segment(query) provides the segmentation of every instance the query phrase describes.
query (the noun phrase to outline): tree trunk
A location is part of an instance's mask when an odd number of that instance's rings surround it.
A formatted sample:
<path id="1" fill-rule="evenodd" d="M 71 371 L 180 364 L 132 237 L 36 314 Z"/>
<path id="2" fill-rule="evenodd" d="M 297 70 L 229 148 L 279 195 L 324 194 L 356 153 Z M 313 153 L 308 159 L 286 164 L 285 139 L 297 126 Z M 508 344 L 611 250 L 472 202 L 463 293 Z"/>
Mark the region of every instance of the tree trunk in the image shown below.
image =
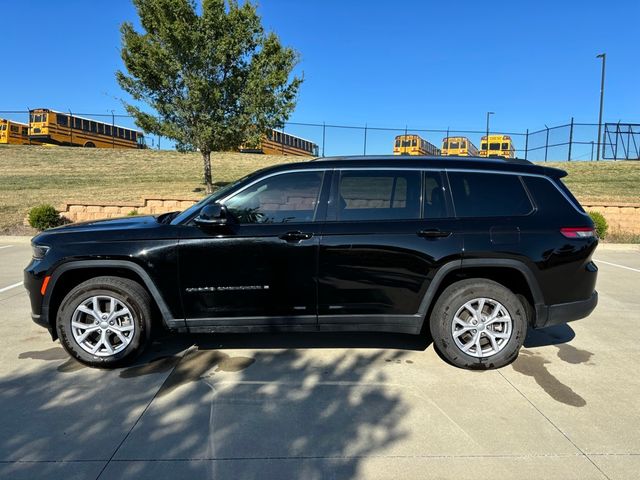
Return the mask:
<path id="1" fill-rule="evenodd" d="M 210 151 L 202 151 L 204 170 L 204 182 L 206 185 L 206 193 L 209 194 L 213 193 L 213 189 L 211 168 Z"/>

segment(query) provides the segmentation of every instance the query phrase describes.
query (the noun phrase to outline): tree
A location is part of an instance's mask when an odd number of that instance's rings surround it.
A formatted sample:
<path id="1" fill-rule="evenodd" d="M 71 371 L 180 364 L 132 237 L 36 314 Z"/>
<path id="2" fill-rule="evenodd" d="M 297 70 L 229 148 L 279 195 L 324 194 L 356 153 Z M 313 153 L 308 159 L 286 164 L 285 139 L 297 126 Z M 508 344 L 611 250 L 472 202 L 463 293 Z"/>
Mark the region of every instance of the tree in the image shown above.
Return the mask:
<path id="1" fill-rule="evenodd" d="M 268 129 L 280 126 L 294 109 L 298 90 L 303 79 L 290 75 L 297 62 L 297 53 L 290 48 L 282 46 L 276 33 L 265 33 L 255 7 L 249 0 L 239 6 L 237 0 L 202 0 L 200 12 L 195 0 L 133 0 L 144 32 L 138 33 L 130 22 L 122 24 L 122 58 L 128 73 L 116 72 L 117 83 L 139 104 L 144 102 L 156 112 L 143 111 L 139 106 L 125 103 L 125 107 L 141 128 L 148 132 L 174 139 L 180 151 L 199 150 L 202 155 L 207 193 L 213 192 L 210 155 L 211 151 L 226 151 L 236 149 L 243 144 L 255 144 Z"/>

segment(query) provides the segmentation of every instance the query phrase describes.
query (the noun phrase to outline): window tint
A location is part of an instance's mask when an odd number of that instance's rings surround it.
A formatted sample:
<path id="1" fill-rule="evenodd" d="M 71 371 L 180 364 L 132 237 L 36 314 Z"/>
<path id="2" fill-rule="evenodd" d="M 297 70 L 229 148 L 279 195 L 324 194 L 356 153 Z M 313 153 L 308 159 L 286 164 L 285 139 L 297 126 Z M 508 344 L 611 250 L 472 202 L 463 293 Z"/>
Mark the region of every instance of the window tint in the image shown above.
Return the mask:
<path id="1" fill-rule="evenodd" d="M 354 221 L 361 220 L 371 221 L 419 218 L 420 212 L 420 173 L 416 171 L 375 171 L 371 172 L 345 171 L 341 173 L 338 196 L 338 220 Z"/>
<path id="2" fill-rule="evenodd" d="M 459 217 L 523 216 L 531 212 L 532 206 L 528 196 L 519 177 L 515 175 L 465 172 L 450 172 L 449 175 L 456 214 Z"/>
<path id="3" fill-rule="evenodd" d="M 572 207 L 571 202 L 580 211 L 584 213 L 584 210 L 580 204 L 562 181 L 559 179 L 550 180 L 542 177 L 528 177 L 522 177 L 528 189 L 534 199 L 538 208 L 542 210 L 544 214 L 554 214 L 560 216 L 569 215 L 575 212 L 574 208 Z M 563 196 L 560 190 L 570 199 L 571 203 Z"/>
<path id="4" fill-rule="evenodd" d="M 443 218 L 448 216 L 447 213 L 444 193 L 442 179 L 441 175 L 437 172 L 425 172 L 424 193 L 424 213 L 423 217 L 428 219 L 437 218 Z"/>
<path id="5" fill-rule="evenodd" d="M 242 191 L 225 202 L 228 209 L 243 224 L 261 223 L 276 223 L 313 222 L 321 186 L 323 172 L 297 172 L 273 176 L 258 182 Z"/>

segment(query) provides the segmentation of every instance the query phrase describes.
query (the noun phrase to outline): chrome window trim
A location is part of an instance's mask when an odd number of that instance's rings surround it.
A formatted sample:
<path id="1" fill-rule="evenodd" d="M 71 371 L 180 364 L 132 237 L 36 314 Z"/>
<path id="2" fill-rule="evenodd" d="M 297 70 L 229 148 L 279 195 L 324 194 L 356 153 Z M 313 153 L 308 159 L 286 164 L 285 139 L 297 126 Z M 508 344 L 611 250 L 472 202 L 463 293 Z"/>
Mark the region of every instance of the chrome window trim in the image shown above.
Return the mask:
<path id="1" fill-rule="evenodd" d="M 301 168 L 276 172 L 262 176 L 238 190 L 217 201 L 223 204 L 228 199 L 240 193 L 247 188 L 261 181 L 273 176 L 291 173 L 319 171 L 321 172 L 362 170 L 371 171 L 375 170 L 382 171 L 405 171 L 409 170 L 428 171 L 444 172 L 445 174 L 449 172 L 459 172 L 482 173 L 523 176 L 536 177 L 542 178 L 551 183 L 553 186 L 572 207 L 580 214 L 584 216 L 589 216 L 585 212 L 581 211 L 575 204 L 555 182 L 546 175 L 537 173 L 521 172 L 509 170 L 505 171 L 486 169 L 454 168 L 421 167 L 417 166 L 397 167 L 344 166 L 345 167 L 334 166 L 327 168 Z"/>

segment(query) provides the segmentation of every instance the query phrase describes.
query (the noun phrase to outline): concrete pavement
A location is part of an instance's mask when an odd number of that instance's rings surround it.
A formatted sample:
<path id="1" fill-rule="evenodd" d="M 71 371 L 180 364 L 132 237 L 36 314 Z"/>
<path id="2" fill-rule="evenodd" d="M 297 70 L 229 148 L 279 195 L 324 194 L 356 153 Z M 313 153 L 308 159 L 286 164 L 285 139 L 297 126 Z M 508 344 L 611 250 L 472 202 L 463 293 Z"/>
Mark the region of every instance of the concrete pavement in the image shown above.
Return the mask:
<path id="1" fill-rule="evenodd" d="M 58 343 L 50 342 L 47 332 L 30 322 L 28 299 L 22 285 L 6 289 L 22 280 L 21 271 L 30 257 L 29 245 L 2 238 L 0 248 L 0 478 L 103 478 L 230 478 L 237 479 L 292 478 L 316 479 L 333 478 L 480 478 L 635 479 L 640 466 L 640 386 L 635 369 L 640 347 L 635 337 L 640 299 L 640 251 L 636 249 L 602 249 L 598 251 L 600 305 L 588 319 L 530 334 L 517 362 L 498 371 L 472 372 L 452 368 L 440 359 L 427 338 L 382 334 L 293 334 L 178 336 L 159 338 L 134 366 L 114 371 L 88 369 L 68 358 Z"/>

